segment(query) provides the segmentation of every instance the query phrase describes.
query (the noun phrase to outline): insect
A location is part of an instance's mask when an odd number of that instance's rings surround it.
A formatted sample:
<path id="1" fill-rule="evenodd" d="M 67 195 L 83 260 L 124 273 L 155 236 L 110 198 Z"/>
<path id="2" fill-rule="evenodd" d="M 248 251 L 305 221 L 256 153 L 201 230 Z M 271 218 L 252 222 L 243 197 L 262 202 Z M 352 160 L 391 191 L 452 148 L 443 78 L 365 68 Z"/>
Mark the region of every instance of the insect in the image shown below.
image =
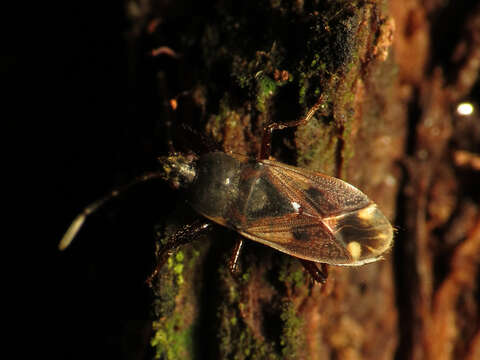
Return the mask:
<path id="1" fill-rule="evenodd" d="M 272 123 L 265 127 L 260 154 L 256 159 L 241 155 L 216 151 L 202 155 L 174 153 L 160 159 L 163 168 L 157 172 L 148 173 L 123 188 L 116 189 L 103 198 L 89 205 L 73 222 L 60 243 L 60 249 L 65 249 L 74 238 L 88 215 L 94 212 L 104 203 L 135 184 L 155 178 L 161 178 L 167 181 L 175 188 L 185 188 L 189 193 L 189 202 L 194 210 L 211 222 L 201 222 L 186 227 L 174 234 L 169 242 L 159 254 L 159 264 L 152 277 L 156 274 L 168 257 L 180 244 L 188 241 L 209 228 L 212 221 L 233 230 L 243 237 L 238 240 L 230 262 L 230 271 L 235 272 L 244 237 L 300 259 L 303 265 L 316 281 L 324 283 L 327 277 L 326 264 L 346 266 L 357 266 L 376 261 L 382 258 L 382 254 L 391 247 L 393 240 L 393 228 L 376 204 L 357 188 L 341 180 L 314 171 L 288 165 L 270 159 L 272 131 L 307 123 L 324 104 L 322 96 L 301 120 L 286 123 Z M 321 264 L 320 270 L 316 264 Z"/>

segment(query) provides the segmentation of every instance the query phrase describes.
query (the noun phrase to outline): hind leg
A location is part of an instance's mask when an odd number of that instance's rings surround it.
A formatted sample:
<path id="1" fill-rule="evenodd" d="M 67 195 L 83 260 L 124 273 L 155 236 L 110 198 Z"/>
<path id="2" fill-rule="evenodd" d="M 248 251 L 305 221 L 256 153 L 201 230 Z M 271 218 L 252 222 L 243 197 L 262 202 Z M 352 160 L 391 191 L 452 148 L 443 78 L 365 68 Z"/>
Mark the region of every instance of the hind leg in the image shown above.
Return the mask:
<path id="1" fill-rule="evenodd" d="M 328 276 L 328 267 L 325 263 L 320 263 L 320 268 L 317 267 L 317 263 L 316 263 L 312 261 L 304 260 L 300 260 L 305 269 L 309 272 L 310 276 L 317 282 L 323 284 L 325 284 L 327 280 Z"/>

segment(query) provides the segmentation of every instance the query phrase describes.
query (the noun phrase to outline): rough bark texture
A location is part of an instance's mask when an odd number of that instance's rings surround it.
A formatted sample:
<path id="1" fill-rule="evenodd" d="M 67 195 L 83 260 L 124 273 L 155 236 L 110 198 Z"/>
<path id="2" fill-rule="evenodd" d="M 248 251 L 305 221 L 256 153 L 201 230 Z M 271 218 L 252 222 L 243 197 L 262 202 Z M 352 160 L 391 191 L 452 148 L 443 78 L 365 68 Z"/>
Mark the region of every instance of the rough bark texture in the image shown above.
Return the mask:
<path id="1" fill-rule="evenodd" d="M 197 150 L 194 139 L 205 135 L 221 145 L 221 149 L 254 156 L 259 150 L 262 128 L 270 121 L 287 121 L 300 118 L 322 93 L 327 96 L 328 115 L 299 128 L 275 133 L 272 156 L 281 161 L 313 169 L 344 179 L 368 194 L 397 226 L 395 246 L 383 261 L 356 268 L 330 267 L 330 277 L 325 287 L 313 285 L 297 260 L 250 241 L 240 259 L 240 279 L 233 279 L 225 265 L 237 235 L 222 228 L 184 247 L 169 259 L 156 282 L 152 344 L 160 359 L 390 359 L 395 358 L 434 359 L 479 358 L 480 347 L 477 271 L 480 251 L 479 166 L 480 122 L 477 115 L 462 118 L 454 114 L 455 105 L 470 94 L 477 80 L 480 58 L 480 7 L 433 1 L 247 1 L 175 2 L 150 0 L 127 2 L 127 10 L 133 24 L 131 34 L 132 53 L 138 55 L 138 41 L 145 41 L 155 57 L 160 103 L 179 95 L 177 111 L 161 110 L 160 132 L 172 134 L 172 146 L 178 150 Z M 182 208 L 159 224 L 159 235 L 163 240 L 188 216 Z"/>

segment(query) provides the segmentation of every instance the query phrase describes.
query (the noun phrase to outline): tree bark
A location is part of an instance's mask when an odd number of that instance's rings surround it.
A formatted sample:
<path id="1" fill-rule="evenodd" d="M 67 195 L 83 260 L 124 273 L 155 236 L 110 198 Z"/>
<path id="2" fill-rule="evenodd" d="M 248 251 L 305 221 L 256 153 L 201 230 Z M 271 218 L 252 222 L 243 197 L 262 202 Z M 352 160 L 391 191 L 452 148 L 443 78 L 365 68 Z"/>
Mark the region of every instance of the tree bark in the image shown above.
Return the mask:
<path id="1" fill-rule="evenodd" d="M 461 9 L 436 1 L 303 1 L 173 2 L 152 0 L 126 3 L 133 29 L 130 34 L 132 55 L 138 57 L 139 41 L 152 51 L 160 103 L 176 98 L 176 111 L 170 105 L 158 110 L 166 149 L 192 151 L 202 137 L 213 139 L 223 150 L 255 156 L 259 150 L 263 126 L 272 121 L 285 122 L 301 118 L 322 94 L 327 98 L 327 113 L 296 129 L 275 132 L 272 156 L 280 161 L 315 170 L 344 179 L 366 193 L 397 227 L 394 249 L 381 261 L 356 268 L 331 266 L 329 280 L 325 286 L 314 285 L 297 260 L 249 240 L 240 259 L 240 279 L 232 278 L 226 264 L 237 234 L 221 228 L 185 246 L 171 256 L 154 285 L 155 299 L 152 344 L 159 359 L 358 359 L 390 359 L 395 358 L 441 359 L 474 358 L 480 348 L 477 272 L 480 259 L 479 166 L 480 122 L 477 115 L 460 117 L 453 112 L 457 103 L 469 95 L 477 82 L 480 59 L 480 7 L 473 5 Z M 181 206 L 158 226 L 162 241 L 192 215 Z"/>

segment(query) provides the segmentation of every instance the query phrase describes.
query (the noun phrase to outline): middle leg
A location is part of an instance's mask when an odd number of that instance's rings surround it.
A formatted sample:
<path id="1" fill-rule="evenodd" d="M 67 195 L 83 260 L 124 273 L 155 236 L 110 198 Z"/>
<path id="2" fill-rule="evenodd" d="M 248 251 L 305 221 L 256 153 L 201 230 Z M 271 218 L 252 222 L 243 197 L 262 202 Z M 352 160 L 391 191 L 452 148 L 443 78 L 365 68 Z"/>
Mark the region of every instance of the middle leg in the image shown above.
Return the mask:
<path id="1" fill-rule="evenodd" d="M 238 237 L 237 241 L 233 250 L 231 257 L 229 261 L 229 269 L 232 276 L 236 277 L 237 272 L 238 268 L 238 260 L 244 244 L 244 242 L 243 238 L 239 237 Z"/>

